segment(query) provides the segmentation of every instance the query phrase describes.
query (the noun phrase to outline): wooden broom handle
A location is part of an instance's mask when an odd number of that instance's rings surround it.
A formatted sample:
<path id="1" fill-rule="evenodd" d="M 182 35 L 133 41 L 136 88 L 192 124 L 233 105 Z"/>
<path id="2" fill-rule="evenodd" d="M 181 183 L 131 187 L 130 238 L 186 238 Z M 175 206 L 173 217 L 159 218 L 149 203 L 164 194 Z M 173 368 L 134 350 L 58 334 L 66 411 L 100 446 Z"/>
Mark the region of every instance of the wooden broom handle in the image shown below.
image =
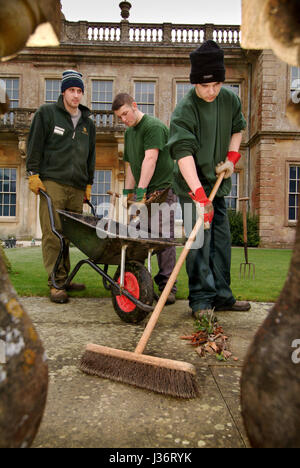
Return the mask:
<path id="1" fill-rule="evenodd" d="M 203 222 L 203 217 L 199 217 L 196 222 L 192 231 L 182 251 L 161 295 L 151 316 L 139 342 L 135 350 L 135 353 L 142 354 L 145 348 L 162 310 L 170 293 L 179 273 L 182 266 L 185 261 L 190 249 L 196 238 L 198 232 Z M 219 176 L 209 197 L 210 202 L 211 200 L 212 202 L 223 180 L 225 173 L 226 172 L 222 172 Z"/>

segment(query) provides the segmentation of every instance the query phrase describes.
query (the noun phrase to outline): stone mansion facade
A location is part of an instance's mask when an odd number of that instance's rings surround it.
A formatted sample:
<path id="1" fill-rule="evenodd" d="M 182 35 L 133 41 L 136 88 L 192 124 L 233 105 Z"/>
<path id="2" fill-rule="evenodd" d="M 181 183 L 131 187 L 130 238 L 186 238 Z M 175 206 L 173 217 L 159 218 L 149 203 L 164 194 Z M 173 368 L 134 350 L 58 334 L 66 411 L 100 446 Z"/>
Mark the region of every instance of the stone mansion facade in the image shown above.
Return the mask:
<path id="1" fill-rule="evenodd" d="M 282 62 L 269 50 L 253 51 L 243 50 L 240 45 L 240 26 L 216 25 L 134 24 L 125 19 L 117 23 L 69 22 L 62 18 L 61 46 L 52 48 L 26 48 L 10 61 L 0 63 L 0 79 L 5 82 L 11 105 L 10 111 L 0 117 L 0 240 L 12 235 L 20 239 L 40 238 L 38 207 L 39 199 L 29 191 L 25 168 L 26 142 L 31 120 L 37 108 L 42 104 L 56 101 L 59 94 L 61 73 L 66 69 L 75 69 L 83 73 L 85 84 L 84 104 L 91 108 L 97 131 L 97 151 L 95 180 L 93 188 L 93 202 L 97 204 L 107 199 L 106 190 L 121 192 L 124 184 L 123 145 L 124 127 L 117 122 L 111 111 L 111 103 L 117 92 L 127 92 L 133 95 L 143 112 L 156 116 L 168 125 L 173 109 L 190 87 L 189 79 L 190 67 L 189 54 L 205 40 L 212 37 L 225 50 L 226 80 L 225 86 L 229 86 L 240 96 L 247 125 L 241 148 L 242 157 L 233 176 L 233 189 L 226 202 L 233 209 L 240 210 L 239 197 L 250 196 L 249 210 L 259 215 L 259 231 L 262 247 L 293 247 L 298 211 L 300 168 L 300 131 L 286 119 L 285 110 L 287 101 L 300 84 L 300 70 Z"/>

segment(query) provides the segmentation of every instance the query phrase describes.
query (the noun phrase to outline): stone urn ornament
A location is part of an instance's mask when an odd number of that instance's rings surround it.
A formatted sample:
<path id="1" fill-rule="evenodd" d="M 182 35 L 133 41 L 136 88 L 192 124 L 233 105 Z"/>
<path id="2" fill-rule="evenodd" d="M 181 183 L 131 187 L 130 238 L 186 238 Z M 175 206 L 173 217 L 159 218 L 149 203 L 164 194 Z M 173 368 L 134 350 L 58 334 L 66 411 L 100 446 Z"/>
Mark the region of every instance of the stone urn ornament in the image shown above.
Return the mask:
<path id="1" fill-rule="evenodd" d="M 120 3 L 119 6 L 121 10 L 121 15 L 123 19 L 123 20 L 127 21 L 130 15 L 130 10 L 132 6 L 130 2 L 124 1 Z"/>

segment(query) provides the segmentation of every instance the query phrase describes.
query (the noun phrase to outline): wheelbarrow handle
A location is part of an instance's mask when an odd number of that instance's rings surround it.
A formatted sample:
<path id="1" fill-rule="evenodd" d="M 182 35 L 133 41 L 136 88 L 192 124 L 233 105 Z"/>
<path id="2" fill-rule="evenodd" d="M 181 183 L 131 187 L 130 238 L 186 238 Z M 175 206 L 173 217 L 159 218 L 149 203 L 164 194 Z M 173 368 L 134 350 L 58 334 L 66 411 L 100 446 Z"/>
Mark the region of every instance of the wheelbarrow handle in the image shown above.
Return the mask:
<path id="1" fill-rule="evenodd" d="M 96 217 L 96 213 L 95 209 L 93 205 L 90 201 L 91 200 L 85 199 L 84 198 L 84 203 L 88 205 L 91 209 L 93 216 Z"/>
<path id="2" fill-rule="evenodd" d="M 39 191 L 39 194 L 42 194 L 45 198 L 47 203 L 49 215 L 51 229 L 54 234 L 61 240 L 63 237 L 56 229 L 54 219 L 54 215 L 53 210 L 51 197 L 43 190 L 41 188 Z"/>
<path id="3" fill-rule="evenodd" d="M 51 198 L 44 190 L 40 189 L 39 194 L 43 195 L 46 200 L 48 208 L 49 217 L 51 229 L 53 233 L 57 236 L 60 242 L 60 251 L 53 270 L 51 274 L 51 279 L 53 286 L 57 289 L 63 289 L 63 288 L 57 285 L 55 279 L 55 275 L 57 271 L 62 258 L 64 255 L 66 247 L 65 241 L 63 236 L 57 231 L 55 226 L 53 210 Z"/>

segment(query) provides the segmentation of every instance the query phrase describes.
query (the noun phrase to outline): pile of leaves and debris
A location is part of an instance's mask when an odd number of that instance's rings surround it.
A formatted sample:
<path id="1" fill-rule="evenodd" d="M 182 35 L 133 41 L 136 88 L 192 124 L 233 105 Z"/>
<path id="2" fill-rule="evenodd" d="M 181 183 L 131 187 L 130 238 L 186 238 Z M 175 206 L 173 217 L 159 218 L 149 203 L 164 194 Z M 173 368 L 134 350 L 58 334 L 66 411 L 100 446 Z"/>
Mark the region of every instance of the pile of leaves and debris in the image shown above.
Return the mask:
<path id="1" fill-rule="evenodd" d="M 232 353 L 228 350 L 228 336 L 226 336 L 223 329 L 219 324 L 212 310 L 203 315 L 200 319 L 195 321 L 195 333 L 187 336 L 180 336 L 181 339 L 190 341 L 190 344 L 196 348 L 196 351 L 201 358 L 208 354 L 215 355 L 218 361 L 227 361 L 231 356 L 236 362 L 239 358 L 232 357 Z"/>

